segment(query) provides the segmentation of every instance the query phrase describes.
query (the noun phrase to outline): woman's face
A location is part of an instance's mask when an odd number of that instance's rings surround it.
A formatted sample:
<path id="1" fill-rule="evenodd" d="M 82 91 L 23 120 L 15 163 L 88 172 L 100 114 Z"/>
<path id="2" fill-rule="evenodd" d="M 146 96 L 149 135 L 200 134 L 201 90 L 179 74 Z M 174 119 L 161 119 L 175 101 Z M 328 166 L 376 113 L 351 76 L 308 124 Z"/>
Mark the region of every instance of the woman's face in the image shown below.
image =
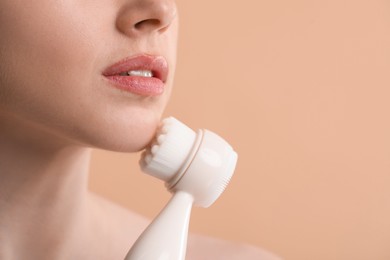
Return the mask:
<path id="1" fill-rule="evenodd" d="M 0 119 L 20 123 L 29 127 L 25 129 L 25 134 L 31 134 L 38 130 L 47 133 L 48 138 L 53 137 L 73 143 L 113 150 L 130 152 L 139 150 L 149 143 L 154 133 L 171 92 L 176 55 L 177 24 L 176 7 L 174 0 L 46 0 L 37 1 L 16 0 L 0 0 Z M 128 76 L 120 70 L 134 70 L 135 76 Z M 161 78 L 166 65 L 168 73 L 166 80 Z M 153 79 L 149 72 L 141 72 L 136 70 L 152 70 Z"/>

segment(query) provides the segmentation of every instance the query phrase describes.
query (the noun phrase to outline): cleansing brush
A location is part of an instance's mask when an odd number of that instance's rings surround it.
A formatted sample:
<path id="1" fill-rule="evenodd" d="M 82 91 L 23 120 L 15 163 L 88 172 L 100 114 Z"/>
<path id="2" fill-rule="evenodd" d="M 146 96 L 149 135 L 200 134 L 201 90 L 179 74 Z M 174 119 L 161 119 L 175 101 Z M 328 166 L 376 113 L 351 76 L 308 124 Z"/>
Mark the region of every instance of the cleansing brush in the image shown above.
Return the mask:
<path id="1" fill-rule="evenodd" d="M 222 193 L 232 177 L 237 161 L 237 154 L 226 141 L 211 131 L 198 129 L 197 133 L 173 117 L 169 117 L 163 121 L 157 132 L 155 139 L 142 155 L 140 162 L 141 169 L 146 173 L 163 180 L 167 188 L 174 195 L 165 207 L 140 236 L 128 253 L 125 260 L 181 260 L 185 259 L 189 221 L 193 204 L 203 207 L 210 207 Z"/>

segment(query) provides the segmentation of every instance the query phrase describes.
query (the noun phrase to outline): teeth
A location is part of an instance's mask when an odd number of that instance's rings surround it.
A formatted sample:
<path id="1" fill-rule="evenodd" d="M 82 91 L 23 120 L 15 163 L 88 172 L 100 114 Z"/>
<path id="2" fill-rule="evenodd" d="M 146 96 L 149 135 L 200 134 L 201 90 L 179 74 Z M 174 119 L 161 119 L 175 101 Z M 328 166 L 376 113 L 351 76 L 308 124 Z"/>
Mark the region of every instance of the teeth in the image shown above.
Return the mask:
<path id="1" fill-rule="evenodd" d="M 125 73 L 124 73 L 125 75 L 132 76 L 149 77 L 153 77 L 153 73 L 151 71 L 147 70 L 132 70 Z M 122 76 L 122 73 L 121 74 Z"/>
<path id="2" fill-rule="evenodd" d="M 118 75 L 123 76 L 131 76 L 148 77 L 153 77 L 153 73 L 151 71 L 147 70 L 130 70 L 132 71 L 124 72 L 123 72 Z"/>

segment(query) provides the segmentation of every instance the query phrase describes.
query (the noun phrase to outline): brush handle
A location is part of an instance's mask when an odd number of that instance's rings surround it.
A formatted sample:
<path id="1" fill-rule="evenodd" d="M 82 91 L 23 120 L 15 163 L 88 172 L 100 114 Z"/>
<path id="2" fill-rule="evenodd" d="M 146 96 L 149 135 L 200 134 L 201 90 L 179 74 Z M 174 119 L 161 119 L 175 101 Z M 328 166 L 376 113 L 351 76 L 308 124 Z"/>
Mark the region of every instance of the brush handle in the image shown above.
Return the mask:
<path id="1" fill-rule="evenodd" d="M 186 252 L 188 231 L 190 216 L 193 203 L 193 197 L 188 193 L 181 191 L 176 191 L 169 202 L 159 214 L 145 230 L 137 240 L 128 253 L 125 260 L 184 260 Z"/>

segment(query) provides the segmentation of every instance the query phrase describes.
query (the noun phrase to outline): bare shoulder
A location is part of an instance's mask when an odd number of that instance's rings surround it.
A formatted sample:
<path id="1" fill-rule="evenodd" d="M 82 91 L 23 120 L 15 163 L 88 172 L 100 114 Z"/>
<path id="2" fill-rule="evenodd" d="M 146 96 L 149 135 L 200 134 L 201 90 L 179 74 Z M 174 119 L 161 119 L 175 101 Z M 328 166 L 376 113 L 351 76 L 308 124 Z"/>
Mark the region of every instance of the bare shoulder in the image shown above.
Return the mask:
<path id="1" fill-rule="evenodd" d="M 97 194 L 90 192 L 90 198 L 92 215 L 91 224 L 93 228 L 92 236 L 91 240 L 95 240 L 96 242 L 94 246 L 100 253 L 99 259 L 123 259 L 132 245 L 149 223 L 148 219 L 139 214 L 113 202 Z"/>
<path id="2" fill-rule="evenodd" d="M 149 224 L 150 220 L 138 213 L 116 203 L 108 199 L 97 194 L 91 192 L 90 196 L 94 203 L 94 214 L 98 216 L 100 221 L 106 224 L 110 225 L 110 230 L 115 232 L 115 234 L 127 239 L 132 238 L 132 240 L 138 237 L 147 226 Z"/>
<path id="3" fill-rule="evenodd" d="M 280 260 L 282 259 L 269 252 L 263 249 L 254 246 L 232 242 L 214 238 L 198 235 L 191 234 L 188 241 L 187 258 L 189 260 L 195 260 L 199 259 L 206 260 L 253 260 Z"/>

